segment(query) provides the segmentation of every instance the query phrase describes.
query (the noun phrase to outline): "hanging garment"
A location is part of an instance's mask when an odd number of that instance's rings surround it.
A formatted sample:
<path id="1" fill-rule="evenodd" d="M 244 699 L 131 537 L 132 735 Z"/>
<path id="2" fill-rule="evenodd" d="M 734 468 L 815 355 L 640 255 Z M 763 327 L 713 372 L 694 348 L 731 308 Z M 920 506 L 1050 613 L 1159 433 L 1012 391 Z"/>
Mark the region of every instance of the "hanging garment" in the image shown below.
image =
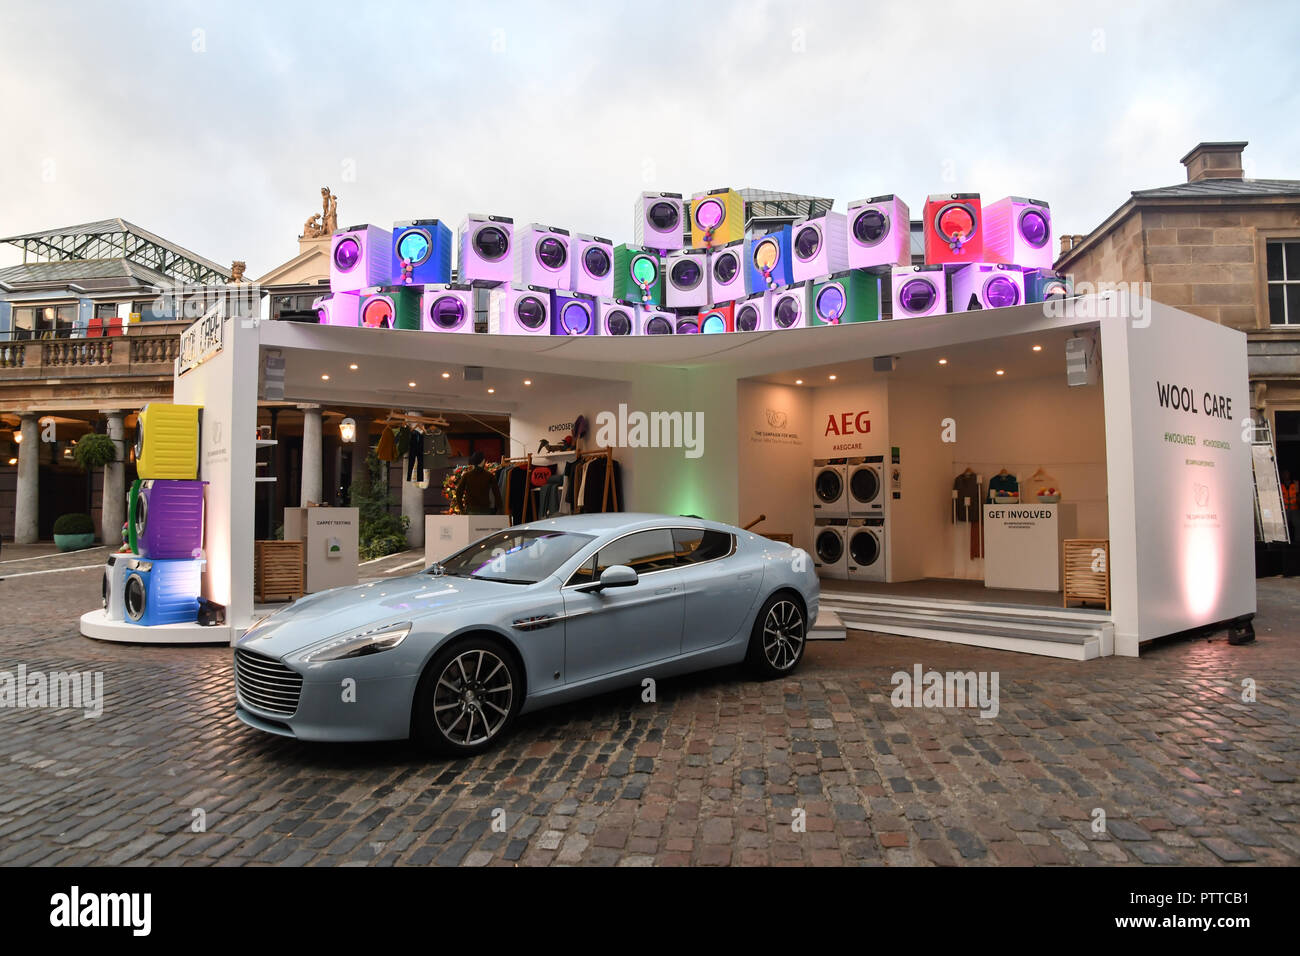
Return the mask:
<path id="1" fill-rule="evenodd" d="M 412 429 L 407 426 L 403 426 L 397 430 L 394 438 L 394 442 L 396 454 L 396 459 L 400 459 L 406 457 L 409 446 Z"/>
<path id="2" fill-rule="evenodd" d="M 418 430 L 413 430 L 409 436 L 407 452 L 408 461 L 407 478 L 418 484 L 425 480 L 424 455 L 424 434 Z"/>
<path id="3" fill-rule="evenodd" d="M 621 483 L 621 465 L 615 460 L 598 457 L 590 461 L 584 475 L 583 487 L 580 496 L 584 513 L 623 510 L 623 497 Z M 607 496 L 605 489 L 607 470 L 612 465 L 613 472 L 610 476 L 610 489 Z"/>
<path id="4" fill-rule="evenodd" d="M 953 484 L 953 489 L 958 493 L 954 505 L 954 522 L 979 521 L 979 504 L 981 500 L 980 486 L 978 476 L 972 472 L 964 472 L 956 477 Z"/>
<path id="5" fill-rule="evenodd" d="M 992 500 L 994 493 L 1013 494 L 1018 494 L 1019 489 L 1017 477 L 1011 474 L 997 474 L 990 478 L 988 485 L 989 500 Z"/>
<path id="6" fill-rule="evenodd" d="M 390 462 L 396 460 L 395 442 L 394 431 L 391 427 L 385 426 L 382 430 L 376 448 L 376 455 L 379 461 Z"/>
<path id="7" fill-rule="evenodd" d="M 426 433 L 425 440 L 426 466 L 430 470 L 450 467 L 450 446 L 446 433 L 436 428 Z"/>

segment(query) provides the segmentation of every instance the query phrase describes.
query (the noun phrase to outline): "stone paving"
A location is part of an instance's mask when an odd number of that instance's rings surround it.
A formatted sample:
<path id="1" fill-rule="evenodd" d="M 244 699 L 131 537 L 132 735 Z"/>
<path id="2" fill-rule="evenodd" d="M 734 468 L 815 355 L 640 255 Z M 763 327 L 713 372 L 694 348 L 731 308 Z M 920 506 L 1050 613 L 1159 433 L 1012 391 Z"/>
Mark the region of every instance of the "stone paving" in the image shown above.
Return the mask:
<path id="1" fill-rule="evenodd" d="M 759 684 L 731 668 L 660 683 L 657 703 L 641 703 L 639 688 L 526 716 L 496 751 L 466 762 L 431 760 L 408 744 L 316 745 L 269 737 L 235 720 L 229 648 L 131 647 L 84 640 L 70 621 L 98 603 L 99 573 L 69 570 L 0 580 L 0 670 L 101 670 L 108 702 L 97 720 L 66 710 L 0 708 L 0 864 L 645 865 L 970 865 L 1245 864 L 1294 865 L 1299 862 L 1300 581 L 1261 581 L 1255 645 L 1230 647 L 1223 638 L 1166 642 L 1141 657 L 1077 663 L 854 631 L 845 643 L 813 643 L 793 679 Z M 927 669 L 999 672 L 1000 713 L 985 720 L 973 709 L 894 708 L 890 675 L 919 663 Z M 45 564 L 0 564 L 0 577 Z M 1254 681 L 1255 702 L 1241 699 L 1246 680 Z M 59 558 L 68 569 L 89 562 Z"/>

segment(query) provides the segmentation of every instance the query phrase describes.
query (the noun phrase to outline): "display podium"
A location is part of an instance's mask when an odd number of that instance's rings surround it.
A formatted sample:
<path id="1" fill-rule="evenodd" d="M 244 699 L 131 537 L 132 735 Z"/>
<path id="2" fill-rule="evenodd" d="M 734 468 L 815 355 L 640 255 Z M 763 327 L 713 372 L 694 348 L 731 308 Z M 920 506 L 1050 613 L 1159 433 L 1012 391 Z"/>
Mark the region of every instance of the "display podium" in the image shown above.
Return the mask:
<path id="1" fill-rule="evenodd" d="M 426 515 L 425 520 L 425 561 L 429 565 L 443 560 L 478 539 L 511 526 L 511 518 L 507 515 Z"/>
<path id="2" fill-rule="evenodd" d="M 313 593 L 331 588 L 358 584 L 359 536 L 359 512 L 357 508 L 313 507 L 285 508 L 284 517 L 284 540 L 303 541 L 304 589 L 306 593 Z"/>
<path id="3" fill-rule="evenodd" d="M 986 587 L 1058 592 L 1062 589 L 1062 540 L 1076 535 L 1076 507 L 1071 504 L 1030 502 L 1022 504 L 984 504 L 984 582 Z"/>

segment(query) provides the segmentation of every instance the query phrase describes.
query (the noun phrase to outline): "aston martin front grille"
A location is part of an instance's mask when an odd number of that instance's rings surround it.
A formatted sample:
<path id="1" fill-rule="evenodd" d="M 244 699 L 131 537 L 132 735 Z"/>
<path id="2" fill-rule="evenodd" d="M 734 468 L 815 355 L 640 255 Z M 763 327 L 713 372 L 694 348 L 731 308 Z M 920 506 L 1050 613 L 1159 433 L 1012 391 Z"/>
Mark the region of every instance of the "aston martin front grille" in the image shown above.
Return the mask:
<path id="1" fill-rule="evenodd" d="M 288 717 L 294 714 L 298 706 L 303 680 L 302 676 L 276 660 L 239 647 L 235 653 L 235 667 L 236 687 L 239 698 L 249 706 L 265 713 Z"/>

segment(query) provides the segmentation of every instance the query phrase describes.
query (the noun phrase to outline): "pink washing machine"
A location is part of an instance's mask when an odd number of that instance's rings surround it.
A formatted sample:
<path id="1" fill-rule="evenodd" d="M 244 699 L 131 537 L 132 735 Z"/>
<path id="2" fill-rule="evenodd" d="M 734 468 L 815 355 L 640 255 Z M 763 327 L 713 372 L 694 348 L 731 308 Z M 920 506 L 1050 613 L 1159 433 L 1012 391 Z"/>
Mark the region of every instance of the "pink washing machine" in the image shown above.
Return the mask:
<path id="1" fill-rule="evenodd" d="M 392 231 L 374 225 L 366 224 L 346 228 L 334 234 L 331 244 L 330 273 L 330 288 L 332 292 L 359 292 L 366 288 L 386 284 L 391 281 L 392 263 Z"/>
<path id="2" fill-rule="evenodd" d="M 675 313 L 657 307 L 637 304 L 636 308 L 637 322 L 636 334 L 645 335 L 652 335 L 675 334 L 677 318 Z"/>
<path id="3" fill-rule="evenodd" d="M 463 283 L 445 284 L 429 284 L 424 286 L 421 311 L 422 316 L 421 327 L 424 332 L 474 333 L 474 290 L 471 285 Z"/>
<path id="4" fill-rule="evenodd" d="M 655 249 L 662 253 L 683 248 L 685 244 L 684 235 L 684 205 L 682 194 L 663 192 L 643 192 L 636 201 L 634 212 L 634 244 Z"/>
<path id="5" fill-rule="evenodd" d="M 780 288 L 768 293 L 770 306 L 771 328 L 775 330 L 782 330 L 798 328 L 806 328 L 810 326 L 809 288 L 807 283 L 798 283 L 788 287 Z"/>
<path id="6" fill-rule="evenodd" d="M 698 308 L 709 303 L 708 251 L 701 249 L 684 249 L 669 254 L 664 260 L 665 292 L 665 305 L 669 308 Z"/>
<path id="7" fill-rule="evenodd" d="M 899 319 L 944 314 L 947 310 L 947 285 L 945 268 L 941 265 L 923 265 L 919 266 L 897 267 L 892 270 L 892 318 Z"/>
<path id="8" fill-rule="evenodd" d="M 846 240 L 848 268 L 867 268 L 875 266 L 901 266 L 911 264 L 910 220 L 908 207 L 899 197 L 892 195 L 881 195 L 849 204 L 846 218 Z"/>
<path id="9" fill-rule="evenodd" d="M 469 214 L 459 228 L 459 281 L 478 286 L 492 286 L 512 281 L 514 269 L 512 246 L 514 227 L 510 217 Z"/>
<path id="10" fill-rule="evenodd" d="M 1008 197 L 983 207 L 985 233 L 984 240 L 984 256 L 989 262 L 1015 265 L 1025 269 L 1051 269 L 1053 261 L 1052 231 L 1050 209 L 1046 202 L 1018 197 Z"/>
<path id="11" fill-rule="evenodd" d="M 637 329 L 637 308 L 634 303 L 609 297 L 602 297 L 596 299 L 597 327 L 597 335 L 622 336 L 635 334 Z"/>
<path id="12" fill-rule="evenodd" d="M 611 240 L 588 234 L 573 234 L 571 246 L 571 276 L 569 288 L 577 292 L 598 297 L 612 297 L 614 285 L 613 262 L 613 245 Z"/>
<path id="13" fill-rule="evenodd" d="M 772 329 L 770 312 L 771 292 L 758 292 L 734 302 L 733 323 L 736 332 L 768 331 Z"/>
<path id="14" fill-rule="evenodd" d="M 708 251 L 708 301 L 713 304 L 738 300 L 747 296 L 746 283 L 746 254 L 745 243 L 743 239 L 715 247 Z"/>
<path id="15" fill-rule="evenodd" d="M 950 311 L 957 312 L 1017 306 L 1024 303 L 1024 275 L 1018 267 L 1003 264 L 973 263 L 952 272 L 952 303 Z"/>
<path id="16" fill-rule="evenodd" d="M 356 327 L 360 325 L 360 308 L 361 296 L 359 292 L 338 292 L 318 298 L 314 303 L 320 324 Z"/>
<path id="17" fill-rule="evenodd" d="M 495 334 L 518 335 L 547 335 L 551 334 L 550 309 L 551 289 L 538 286 L 521 286 L 507 285 L 493 288 L 489 294 L 489 332 Z"/>
<path id="18" fill-rule="evenodd" d="M 572 271 L 570 256 L 570 235 L 567 229 L 533 223 L 515 233 L 513 245 L 513 284 L 521 286 L 535 285 L 554 290 L 566 290 L 571 287 Z"/>
<path id="19" fill-rule="evenodd" d="M 791 243 L 792 253 L 792 278 L 795 283 L 824 277 L 849 268 L 847 248 L 847 218 L 844 214 L 827 211 L 823 216 L 796 221 L 793 227 Z"/>

